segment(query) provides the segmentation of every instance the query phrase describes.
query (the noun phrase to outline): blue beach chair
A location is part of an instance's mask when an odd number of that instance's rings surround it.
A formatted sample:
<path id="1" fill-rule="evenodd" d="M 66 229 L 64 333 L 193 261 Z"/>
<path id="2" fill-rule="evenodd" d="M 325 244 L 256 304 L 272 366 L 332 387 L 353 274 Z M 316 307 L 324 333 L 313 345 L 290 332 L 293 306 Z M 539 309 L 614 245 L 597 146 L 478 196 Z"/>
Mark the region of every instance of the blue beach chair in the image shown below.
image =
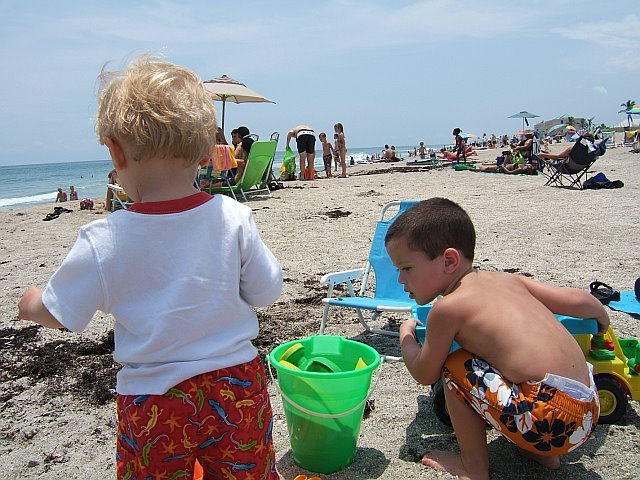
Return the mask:
<path id="1" fill-rule="evenodd" d="M 399 215 L 416 204 L 418 200 L 409 201 L 393 201 L 383 206 L 379 220 L 376 227 L 366 267 L 327 274 L 320 279 L 321 284 L 329 285 L 327 295 L 322 301 L 324 305 L 320 334 L 324 334 L 329 317 L 330 307 L 343 307 L 355 309 L 359 320 L 367 332 L 395 336 L 399 336 L 399 332 L 373 328 L 367 323 L 376 320 L 378 316 L 384 312 L 410 312 L 416 303 L 398 282 L 398 272 L 387 254 L 384 242 L 385 236 L 390 226 Z M 349 295 L 333 297 L 334 287 L 340 284 L 345 284 Z M 372 270 L 375 277 L 373 296 L 368 291 Z M 397 213 L 385 221 L 385 217 L 391 207 L 398 207 Z M 355 290 L 353 282 L 361 278 L 361 285 L 357 294 Z M 362 310 L 372 311 L 370 320 L 366 320 Z"/>

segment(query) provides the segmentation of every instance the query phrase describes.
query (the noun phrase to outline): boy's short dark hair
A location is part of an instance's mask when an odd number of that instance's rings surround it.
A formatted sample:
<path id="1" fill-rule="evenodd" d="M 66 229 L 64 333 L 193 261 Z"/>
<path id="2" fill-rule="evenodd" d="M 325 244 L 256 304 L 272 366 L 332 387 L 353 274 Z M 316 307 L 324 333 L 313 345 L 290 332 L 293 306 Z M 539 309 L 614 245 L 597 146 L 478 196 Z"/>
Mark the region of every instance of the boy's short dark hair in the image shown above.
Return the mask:
<path id="1" fill-rule="evenodd" d="M 467 213 L 457 204 L 445 198 L 431 198 L 417 204 L 398 217 L 390 227 L 385 237 L 385 245 L 393 238 L 405 237 L 409 248 L 422 251 L 431 259 L 437 258 L 448 248 L 454 248 L 460 251 L 464 257 L 473 262 L 476 237 L 473 224 Z"/>

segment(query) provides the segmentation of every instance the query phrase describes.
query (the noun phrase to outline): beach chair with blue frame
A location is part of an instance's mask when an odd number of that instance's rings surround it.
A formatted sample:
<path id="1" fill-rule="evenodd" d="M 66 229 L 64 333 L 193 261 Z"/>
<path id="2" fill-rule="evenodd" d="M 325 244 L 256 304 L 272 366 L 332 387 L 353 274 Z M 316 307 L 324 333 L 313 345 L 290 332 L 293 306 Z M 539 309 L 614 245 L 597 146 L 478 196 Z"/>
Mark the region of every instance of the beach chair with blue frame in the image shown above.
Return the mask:
<path id="1" fill-rule="evenodd" d="M 419 202 L 418 200 L 394 201 L 383 206 L 375 231 L 366 267 L 327 274 L 321 278 L 320 283 L 328 286 L 327 296 L 323 300 L 323 316 L 319 334 L 324 334 L 329 318 L 331 307 L 340 307 L 354 309 L 362 326 L 369 332 L 393 336 L 399 336 L 398 332 L 392 330 L 373 328 L 369 323 L 374 321 L 383 313 L 411 313 L 412 308 L 416 306 L 415 302 L 398 282 L 398 272 L 387 253 L 384 241 L 387 232 L 390 226 L 400 214 Z M 345 285 L 348 292 L 347 296 L 334 296 L 335 287 L 341 284 Z M 372 297 L 370 283 L 373 272 L 375 279 Z M 355 291 L 354 282 L 361 280 L 359 291 Z M 397 213 L 389 219 L 384 220 L 397 207 Z M 370 318 L 366 320 L 364 311 L 370 312 Z"/>

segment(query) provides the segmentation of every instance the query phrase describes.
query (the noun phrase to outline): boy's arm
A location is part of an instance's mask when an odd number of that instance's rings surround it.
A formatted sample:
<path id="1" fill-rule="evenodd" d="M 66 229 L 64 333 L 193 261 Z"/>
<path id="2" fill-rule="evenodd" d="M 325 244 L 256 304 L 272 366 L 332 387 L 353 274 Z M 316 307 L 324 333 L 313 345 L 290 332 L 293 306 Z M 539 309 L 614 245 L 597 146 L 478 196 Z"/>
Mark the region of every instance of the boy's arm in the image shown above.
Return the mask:
<path id="1" fill-rule="evenodd" d="M 592 295 L 586 291 L 573 288 L 559 287 L 536 281 L 525 277 L 517 276 L 517 278 L 524 284 L 531 294 L 535 297 L 551 311 L 556 314 L 565 315 L 580 318 L 594 318 L 598 321 L 599 329 L 599 333 L 602 334 L 606 332 L 610 323 L 607 311 L 601 303 Z"/>
<path id="2" fill-rule="evenodd" d="M 436 310 L 435 316 L 433 307 L 429 315 L 429 320 L 427 324 L 424 344 L 421 348 L 416 340 L 415 333 L 416 319 L 411 319 L 403 322 L 400 328 L 400 341 L 403 358 L 406 366 L 413 378 L 419 383 L 425 385 L 430 385 L 436 382 L 441 376 L 442 367 L 448 355 L 455 336 L 455 332 L 452 327 L 453 322 L 439 321 L 439 316 Z"/>
<path id="3" fill-rule="evenodd" d="M 64 326 L 51 314 L 42 301 L 42 289 L 31 285 L 24 293 L 19 303 L 19 318 L 25 320 L 30 320 L 43 326 L 51 328 L 64 328 Z"/>

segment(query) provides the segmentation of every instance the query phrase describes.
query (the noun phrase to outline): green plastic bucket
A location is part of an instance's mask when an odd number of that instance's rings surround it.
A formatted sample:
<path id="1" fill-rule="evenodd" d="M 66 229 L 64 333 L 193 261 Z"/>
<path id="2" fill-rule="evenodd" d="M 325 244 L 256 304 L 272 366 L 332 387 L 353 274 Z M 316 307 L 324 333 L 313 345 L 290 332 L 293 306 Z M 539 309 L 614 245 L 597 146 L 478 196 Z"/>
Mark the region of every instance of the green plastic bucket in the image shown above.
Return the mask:
<path id="1" fill-rule="evenodd" d="M 369 397 L 372 377 L 381 360 L 379 353 L 370 346 L 338 336 L 321 335 L 285 343 L 275 348 L 269 355 L 269 362 L 278 372 L 278 385 L 282 397 L 293 458 L 296 464 L 309 471 L 329 474 L 347 467 L 353 462 L 366 401 Z"/>

